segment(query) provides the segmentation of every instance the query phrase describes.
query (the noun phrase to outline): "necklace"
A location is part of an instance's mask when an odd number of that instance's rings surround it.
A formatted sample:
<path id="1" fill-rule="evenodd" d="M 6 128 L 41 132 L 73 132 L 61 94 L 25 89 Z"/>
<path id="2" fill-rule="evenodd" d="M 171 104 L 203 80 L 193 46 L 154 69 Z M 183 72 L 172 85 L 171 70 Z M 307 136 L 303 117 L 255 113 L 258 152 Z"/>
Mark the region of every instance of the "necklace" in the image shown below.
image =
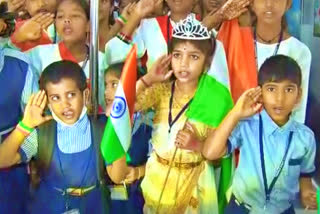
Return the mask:
<path id="1" fill-rule="evenodd" d="M 259 39 L 261 39 L 264 43 L 268 43 L 269 44 L 273 42 L 271 41 L 273 41 L 277 38 L 278 38 L 281 33 L 282 33 L 282 28 L 281 31 L 275 36 L 271 39 L 269 40 L 264 39 L 257 31 L 256 33 Z"/>

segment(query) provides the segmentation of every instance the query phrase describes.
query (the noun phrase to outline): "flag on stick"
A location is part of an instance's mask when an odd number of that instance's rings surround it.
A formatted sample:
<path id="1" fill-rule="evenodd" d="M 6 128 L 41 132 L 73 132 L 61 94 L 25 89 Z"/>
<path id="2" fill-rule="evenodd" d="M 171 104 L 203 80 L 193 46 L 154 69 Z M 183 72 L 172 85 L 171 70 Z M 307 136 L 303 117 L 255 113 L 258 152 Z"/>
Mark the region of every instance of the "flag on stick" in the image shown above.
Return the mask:
<path id="1" fill-rule="evenodd" d="M 104 160 L 109 164 L 111 164 L 115 161 L 126 155 L 128 161 L 130 161 L 130 158 L 127 152 L 131 143 L 131 124 L 133 116 L 134 111 L 135 95 L 136 90 L 137 70 L 137 49 L 136 45 L 134 45 L 128 55 L 122 72 L 119 84 L 116 91 L 114 100 L 112 108 L 109 119 L 105 128 L 101 144 L 101 149 Z"/>

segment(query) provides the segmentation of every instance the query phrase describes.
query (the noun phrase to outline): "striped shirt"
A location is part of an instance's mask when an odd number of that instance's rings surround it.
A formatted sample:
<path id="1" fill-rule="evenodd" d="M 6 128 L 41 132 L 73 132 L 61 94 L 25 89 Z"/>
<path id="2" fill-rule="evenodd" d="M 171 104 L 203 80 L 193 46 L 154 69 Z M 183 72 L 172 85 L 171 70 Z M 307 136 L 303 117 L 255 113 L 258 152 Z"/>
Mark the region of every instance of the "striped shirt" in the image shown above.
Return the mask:
<path id="1" fill-rule="evenodd" d="M 91 137 L 90 122 L 87 114 L 83 114 L 76 123 L 71 126 L 63 126 L 61 123 L 57 122 L 57 141 L 58 147 L 60 151 L 67 154 L 71 154 L 81 152 L 89 148 L 92 140 Z M 33 157 L 37 155 L 38 147 L 38 132 L 36 128 L 25 140 L 20 149 L 20 153 L 22 162 L 28 162 Z"/>

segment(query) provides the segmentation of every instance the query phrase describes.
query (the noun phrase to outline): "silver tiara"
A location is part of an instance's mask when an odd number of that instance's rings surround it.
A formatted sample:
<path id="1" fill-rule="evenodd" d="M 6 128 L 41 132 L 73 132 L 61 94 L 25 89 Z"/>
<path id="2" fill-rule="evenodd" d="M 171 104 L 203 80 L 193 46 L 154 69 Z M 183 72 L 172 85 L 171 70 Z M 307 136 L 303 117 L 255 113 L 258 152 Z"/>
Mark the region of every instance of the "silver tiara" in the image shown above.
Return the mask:
<path id="1" fill-rule="evenodd" d="M 194 16 L 192 15 L 188 15 L 187 18 L 177 23 L 173 29 L 173 35 L 172 37 L 180 39 L 191 40 L 203 40 L 210 39 L 211 37 L 210 33 L 206 27 L 202 25 L 201 21 L 196 20 Z"/>

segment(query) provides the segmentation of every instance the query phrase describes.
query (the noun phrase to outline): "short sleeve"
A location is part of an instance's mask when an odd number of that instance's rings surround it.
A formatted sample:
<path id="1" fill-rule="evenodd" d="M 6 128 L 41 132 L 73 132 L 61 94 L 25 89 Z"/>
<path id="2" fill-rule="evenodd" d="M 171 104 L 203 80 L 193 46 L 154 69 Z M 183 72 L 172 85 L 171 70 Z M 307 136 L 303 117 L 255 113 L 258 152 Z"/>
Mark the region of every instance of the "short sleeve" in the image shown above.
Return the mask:
<path id="1" fill-rule="evenodd" d="M 301 176 L 304 177 L 312 177 L 316 169 L 315 168 L 315 164 L 316 147 L 316 143 L 314 135 L 313 134 L 309 136 L 308 142 L 310 142 L 308 148 L 305 148 L 305 154 L 303 157 L 303 159 L 301 165 Z"/>
<path id="2" fill-rule="evenodd" d="M 26 163 L 30 161 L 32 157 L 36 156 L 38 149 L 38 134 L 36 128 L 25 140 L 21 146 L 19 152 L 21 156 L 21 161 L 25 163 Z"/>
<path id="3" fill-rule="evenodd" d="M 227 154 L 231 154 L 234 150 L 240 147 L 242 143 L 241 128 L 242 123 L 240 122 L 234 129 L 228 139 L 227 146 Z"/>

